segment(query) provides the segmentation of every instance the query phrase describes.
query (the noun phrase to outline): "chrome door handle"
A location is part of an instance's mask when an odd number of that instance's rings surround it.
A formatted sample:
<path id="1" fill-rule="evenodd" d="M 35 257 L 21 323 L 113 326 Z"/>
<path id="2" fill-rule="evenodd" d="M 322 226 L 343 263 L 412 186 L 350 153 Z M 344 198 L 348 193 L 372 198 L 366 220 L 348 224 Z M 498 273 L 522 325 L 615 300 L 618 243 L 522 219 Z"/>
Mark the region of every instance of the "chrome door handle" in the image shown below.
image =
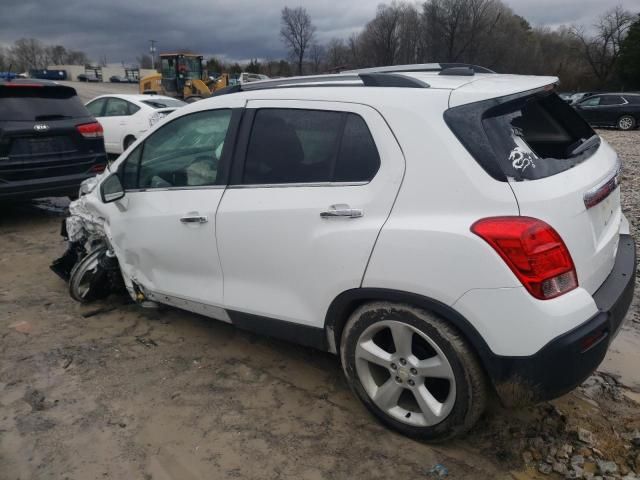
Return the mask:
<path id="1" fill-rule="evenodd" d="M 352 218 L 361 218 L 364 214 L 362 209 L 357 209 L 351 208 L 347 205 L 341 204 L 339 205 L 332 205 L 329 210 L 321 212 L 320 215 L 321 218 L 343 217 Z"/>
<path id="2" fill-rule="evenodd" d="M 199 224 L 203 224 L 208 222 L 208 218 L 205 216 L 186 216 L 181 218 L 180 217 L 180 222 L 186 224 L 192 224 L 194 223 Z"/>

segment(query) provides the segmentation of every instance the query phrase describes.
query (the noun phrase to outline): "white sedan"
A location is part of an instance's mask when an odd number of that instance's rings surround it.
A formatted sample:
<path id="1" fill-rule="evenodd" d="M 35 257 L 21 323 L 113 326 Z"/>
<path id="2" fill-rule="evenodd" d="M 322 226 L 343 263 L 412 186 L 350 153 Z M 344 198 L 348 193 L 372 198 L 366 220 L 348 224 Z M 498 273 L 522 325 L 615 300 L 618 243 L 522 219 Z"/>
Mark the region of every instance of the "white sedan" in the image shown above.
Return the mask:
<path id="1" fill-rule="evenodd" d="M 126 150 L 134 141 L 161 119 L 186 103 L 178 99 L 158 95 L 136 94 L 115 94 L 97 97 L 86 104 L 87 109 L 93 114 L 102 126 L 104 131 L 104 139 L 106 152 L 112 154 L 119 154 Z"/>

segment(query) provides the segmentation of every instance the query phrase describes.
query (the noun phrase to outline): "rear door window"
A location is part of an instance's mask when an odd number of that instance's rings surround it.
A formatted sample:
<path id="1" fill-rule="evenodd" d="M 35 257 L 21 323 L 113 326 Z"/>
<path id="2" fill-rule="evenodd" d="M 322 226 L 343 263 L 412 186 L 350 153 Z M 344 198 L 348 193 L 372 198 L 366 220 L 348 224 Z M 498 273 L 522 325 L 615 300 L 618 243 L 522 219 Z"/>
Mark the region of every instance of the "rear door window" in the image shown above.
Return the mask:
<path id="1" fill-rule="evenodd" d="M 89 117 L 89 113 L 76 94 L 73 88 L 55 85 L 49 86 L 14 86 L 0 85 L 0 120 L 27 121 L 41 121 L 72 118 Z"/>
<path id="2" fill-rule="evenodd" d="M 140 108 L 123 99 L 117 98 L 108 98 L 106 106 L 103 116 L 105 117 L 116 116 L 127 116 L 133 114 Z"/>
<path id="3" fill-rule="evenodd" d="M 327 183 L 332 182 L 359 182 L 372 180 L 379 168 L 380 160 L 374 141 L 364 120 L 359 116 L 351 113 L 317 110 L 291 109 L 258 109 L 255 115 L 245 161 L 242 183 L 250 185 Z"/>
<path id="4" fill-rule="evenodd" d="M 600 142 L 594 131 L 580 116 L 576 111 L 553 92 L 542 92 L 537 94 L 506 98 L 497 106 L 495 100 L 466 105 L 448 110 L 445 114 L 446 122 L 465 146 L 485 170 L 497 179 L 518 181 L 544 178 L 569 169 L 590 157 L 598 147 Z"/>
<path id="5" fill-rule="evenodd" d="M 602 98 L 600 104 L 600 105 L 607 106 L 622 105 L 626 103 L 622 96 L 614 95 L 608 95 L 601 97 Z"/>
<path id="6" fill-rule="evenodd" d="M 346 122 L 333 180 L 336 182 L 353 182 L 370 181 L 376 174 L 380 166 L 380 158 L 375 144 L 367 125 L 361 117 L 353 114 L 349 114 Z"/>

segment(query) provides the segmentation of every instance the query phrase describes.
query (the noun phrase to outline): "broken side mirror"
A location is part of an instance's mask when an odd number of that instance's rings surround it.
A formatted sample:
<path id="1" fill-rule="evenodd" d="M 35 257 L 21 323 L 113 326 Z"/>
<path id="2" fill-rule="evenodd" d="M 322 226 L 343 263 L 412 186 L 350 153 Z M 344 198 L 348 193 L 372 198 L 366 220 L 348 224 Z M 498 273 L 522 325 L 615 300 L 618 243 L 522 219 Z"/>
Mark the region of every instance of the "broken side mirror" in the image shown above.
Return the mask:
<path id="1" fill-rule="evenodd" d="M 100 192 L 101 198 L 103 203 L 110 203 L 120 199 L 125 196 L 125 192 L 119 177 L 116 172 L 105 179 L 100 185 Z"/>

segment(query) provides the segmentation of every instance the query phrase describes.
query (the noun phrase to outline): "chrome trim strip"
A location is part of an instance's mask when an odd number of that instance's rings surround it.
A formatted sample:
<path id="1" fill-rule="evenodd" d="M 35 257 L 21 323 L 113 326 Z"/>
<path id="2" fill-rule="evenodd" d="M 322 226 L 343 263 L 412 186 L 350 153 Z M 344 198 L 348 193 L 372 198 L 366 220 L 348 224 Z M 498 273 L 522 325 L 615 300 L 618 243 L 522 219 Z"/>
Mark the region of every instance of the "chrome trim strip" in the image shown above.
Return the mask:
<path id="1" fill-rule="evenodd" d="M 609 196 L 620 184 L 620 175 L 622 168 L 622 164 L 620 159 L 618 156 L 615 167 L 609 172 L 605 178 L 593 187 L 584 193 L 583 197 L 583 201 L 587 209 L 596 205 Z M 607 186 L 612 180 L 614 184 L 609 192 L 596 203 L 592 204 L 592 200 L 599 195 L 601 189 Z"/>
<path id="2" fill-rule="evenodd" d="M 129 192 L 134 193 L 138 192 L 155 191 L 166 191 L 189 190 L 201 190 L 210 189 L 212 190 L 225 189 L 227 185 L 210 185 L 206 186 L 195 186 L 173 187 L 155 187 L 136 189 L 126 189 L 125 192 Z"/>
<path id="3" fill-rule="evenodd" d="M 173 306 L 212 318 L 228 323 L 232 323 L 226 309 L 216 305 L 211 305 L 161 293 L 145 291 L 145 295 L 147 298 L 156 302 Z"/>
<path id="4" fill-rule="evenodd" d="M 255 184 L 231 185 L 227 188 L 232 189 L 261 188 L 281 188 L 304 187 L 333 187 L 356 186 L 361 186 L 369 184 L 370 182 L 363 181 L 361 182 L 322 182 L 300 183 L 267 184 Z"/>

